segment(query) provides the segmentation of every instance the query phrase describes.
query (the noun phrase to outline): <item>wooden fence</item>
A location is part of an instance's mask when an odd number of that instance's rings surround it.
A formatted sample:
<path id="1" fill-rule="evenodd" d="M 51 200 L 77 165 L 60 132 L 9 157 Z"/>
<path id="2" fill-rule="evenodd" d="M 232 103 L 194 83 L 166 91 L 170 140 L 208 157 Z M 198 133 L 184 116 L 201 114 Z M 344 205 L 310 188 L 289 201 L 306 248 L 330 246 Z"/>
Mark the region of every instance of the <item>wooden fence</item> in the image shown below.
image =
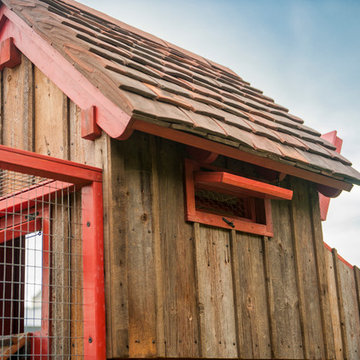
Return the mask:
<path id="1" fill-rule="evenodd" d="M 329 288 L 331 316 L 334 334 L 334 342 L 336 354 L 336 359 L 360 359 L 360 269 L 356 266 L 351 265 L 338 254 L 336 249 L 332 249 L 325 245 L 328 250 L 325 255 L 326 259 L 327 272 Z"/>

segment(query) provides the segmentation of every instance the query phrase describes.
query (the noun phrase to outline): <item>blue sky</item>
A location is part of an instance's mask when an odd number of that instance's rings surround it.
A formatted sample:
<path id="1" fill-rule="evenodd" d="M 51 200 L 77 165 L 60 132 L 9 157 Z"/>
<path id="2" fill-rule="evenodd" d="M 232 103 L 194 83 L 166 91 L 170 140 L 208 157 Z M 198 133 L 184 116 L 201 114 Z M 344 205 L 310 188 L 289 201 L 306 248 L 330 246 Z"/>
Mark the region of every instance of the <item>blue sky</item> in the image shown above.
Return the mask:
<path id="1" fill-rule="evenodd" d="M 360 1 L 342 0 L 304 0 L 300 1 L 230 0 L 226 1 L 202 0 L 193 1 L 185 0 L 101 0 L 80 0 L 81 2 L 184 48 L 229 67 L 254 86 L 262 90 L 280 104 L 289 108 L 290 112 L 304 119 L 306 124 L 323 133 L 335 130 L 344 141 L 342 154 L 351 160 L 355 168 L 360 169 Z M 323 224 L 324 238 L 329 245 L 337 248 L 339 253 L 353 264 L 360 266 L 360 187 L 355 187 L 350 193 L 342 193 L 339 198 L 331 200 L 328 220 Z"/>

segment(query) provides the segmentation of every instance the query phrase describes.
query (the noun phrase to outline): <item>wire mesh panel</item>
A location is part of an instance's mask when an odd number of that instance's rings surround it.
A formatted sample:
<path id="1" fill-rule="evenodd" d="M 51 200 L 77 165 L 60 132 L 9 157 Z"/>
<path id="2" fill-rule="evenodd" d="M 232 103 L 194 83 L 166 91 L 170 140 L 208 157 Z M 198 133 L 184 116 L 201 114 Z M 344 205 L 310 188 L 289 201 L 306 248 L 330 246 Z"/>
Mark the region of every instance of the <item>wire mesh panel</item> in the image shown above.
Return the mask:
<path id="1" fill-rule="evenodd" d="M 204 211 L 215 214 L 226 216 L 237 217 L 251 220 L 254 216 L 251 200 L 248 198 L 227 194 L 216 191 L 205 189 L 199 188 L 195 188 L 195 206 L 196 210 Z"/>
<path id="2" fill-rule="evenodd" d="M 19 359 L 23 358 L 42 359 L 84 358 L 83 281 L 82 214 L 81 195 L 74 184 L 6 170 L 0 170 L 0 359 Z"/>

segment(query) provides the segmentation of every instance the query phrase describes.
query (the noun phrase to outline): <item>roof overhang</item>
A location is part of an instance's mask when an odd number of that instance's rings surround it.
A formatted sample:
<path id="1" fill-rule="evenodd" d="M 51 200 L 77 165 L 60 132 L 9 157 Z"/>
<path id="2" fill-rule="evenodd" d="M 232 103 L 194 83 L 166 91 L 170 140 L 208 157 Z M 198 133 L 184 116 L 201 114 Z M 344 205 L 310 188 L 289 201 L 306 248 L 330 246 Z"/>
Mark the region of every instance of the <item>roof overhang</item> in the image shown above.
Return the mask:
<path id="1" fill-rule="evenodd" d="M 259 154 L 243 150 L 222 144 L 184 132 L 140 120 L 133 117 L 111 101 L 83 75 L 48 42 L 39 35 L 23 20 L 2 3 L 0 10 L 0 43 L 12 37 L 12 43 L 60 89 L 86 114 L 91 114 L 88 126 L 95 131 L 94 122 L 112 138 L 125 139 L 130 136 L 134 130 L 138 130 L 221 155 L 253 164 L 266 168 L 305 179 L 321 185 L 326 193 L 334 193 L 339 190 L 350 191 L 353 185 L 348 182 L 305 169 L 297 167 L 294 163 L 277 161 L 268 157 L 263 157 Z M 89 139 L 93 138 L 91 133 Z M 85 121 L 89 118 L 85 116 Z"/>
<path id="2" fill-rule="evenodd" d="M 129 123 L 131 116 L 125 112 L 107 98 L 68 61 L 45 40 L 40 36 L 36 32 L 11 10 L 4 5 L 1 5 L 0 12 L 0 42 L 12 38 L 15 46 L 53 82 L 78 106 L 85 111 L 94 107 L 96 108 L 96 121 L 98 126 L 111 136 L 115 138 L 121 137 Z"/>
<path id="3" fill-rule="evenodd" d="M 331 194 L 333 189 L 350 191 L 354 185 L 344 181 L 335 179 L 318 173 L 313 172 L 297 167 L 293 164 L 286 164 L 266 157 L 262 157 L 258 155 L 229 146 L 187 133 L 138 119 L 132 119 L 132 129 L 158 136 L 204 150 L 238 160 L 253 164 L 262 167 L 304 179 L 322 185 L 323 191 L 328 191 L 328 195 Z"/>

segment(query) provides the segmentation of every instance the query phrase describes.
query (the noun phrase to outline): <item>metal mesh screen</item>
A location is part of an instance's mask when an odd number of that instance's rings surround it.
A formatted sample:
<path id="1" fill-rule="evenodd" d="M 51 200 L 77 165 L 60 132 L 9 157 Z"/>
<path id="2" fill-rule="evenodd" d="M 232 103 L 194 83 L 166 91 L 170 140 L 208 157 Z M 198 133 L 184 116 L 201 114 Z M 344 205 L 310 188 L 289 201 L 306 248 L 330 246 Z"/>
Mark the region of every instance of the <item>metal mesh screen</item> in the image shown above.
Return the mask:
<path id="1" fill-rule="evenodd" d="M 5 170 L 0 170 L 0 360 L 28 358 L 37 359 L 66 359 L 83 357 L 83 309 L 82 290 L 83 285 L 82 270 L 82 242 L 81 197 L 74 185 L 66 183 Z"/>
<path id="2" fill-rule="evenodd" d="M 195 206 L 196 210 L 207 212 L 224 216 L 236 217 L 248 219 L 251 219 L 253 215 L 251 209 L 249 199 L 240 197 L 211 190 L 196 188 L 195 191 Z"/>

